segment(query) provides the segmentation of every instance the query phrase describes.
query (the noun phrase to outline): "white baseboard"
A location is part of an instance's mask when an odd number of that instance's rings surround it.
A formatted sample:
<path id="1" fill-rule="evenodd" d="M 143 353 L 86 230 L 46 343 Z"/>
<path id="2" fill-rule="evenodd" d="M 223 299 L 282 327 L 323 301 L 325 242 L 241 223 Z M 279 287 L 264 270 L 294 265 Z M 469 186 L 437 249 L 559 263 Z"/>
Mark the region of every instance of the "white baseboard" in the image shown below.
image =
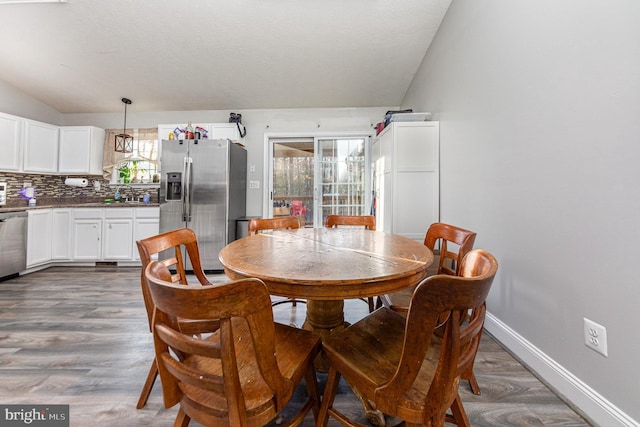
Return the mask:
<path id="1" fill-rule="evenodd" d="M 510 328 L 494 316 L 487 312 L 484 326 L 489 333 L 517 357 L 530 369 L 535 372 L 538 376 L 575 408 L 579 408 L 579 412 L 597 426 L 618 427 L 640 427 L 640 424 L 600 395 L 594 390 Z"/>

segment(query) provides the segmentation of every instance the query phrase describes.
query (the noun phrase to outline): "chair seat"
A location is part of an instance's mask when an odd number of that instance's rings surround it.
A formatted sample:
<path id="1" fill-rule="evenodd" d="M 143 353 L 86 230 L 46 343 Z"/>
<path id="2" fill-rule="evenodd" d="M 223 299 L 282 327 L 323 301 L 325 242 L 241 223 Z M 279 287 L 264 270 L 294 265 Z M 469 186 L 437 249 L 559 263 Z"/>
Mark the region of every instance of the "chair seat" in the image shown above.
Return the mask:
<path id="1" fill-rule="evenodd" d="M 382 307 L 338 335 L 326 339 L 323 343 L 323 348 L 332 365 L 346 378 L 350 380 L 357 378 L 358 389 L 366 396 L 373 396 L 377 388 L 388 381 L 396 371 L 402 351 L 406 318 L 390 309 Z M 440 351 L 441 339 L 434 335 L 425 360 L 414 383 L 404 394 L 398 405 L 396 416 L 408 422 L 422 423 L 425 409 L 426 395 L 434 377 Z M 377 408 L 385 413 L 384 402 L 376 402 Z M 372 330 L 383 331 L 375 336 L 370 335 Z"/>
<path id="2" fill-rule="evenodd" d="M 245 322 L 241 319 L 233 319 L 234 337 L 239 375 L 247 410 L 248 417 L 256 420 L 273 418 L 281 408 L 276 408 L 276 402 L 271 398 L 272 392 L 268 385 L 260 374 L 256 361 L 249 330 Z M 319 349 L 320 340 L 317 335 L 308 331 L 280 324 L 275 323 L 275 340 L 277 364 L 284 378 L 294 384 L 298 384 L 305 374 L 305 370 Z M 187 384 L 181 384 L 180 387 L 185 394 L 181 404 L 191 407 L 197 406 L 199 411 L 209 414 L 215 420 L 227 417 L 228 409 L 227 400 L 216 394 Z M 187 358 L 184 363 L 196 369 L 218 376 L 222 376 L 222 367 L 219 360 L 192 355 Z M 208 342 L 219 343 L 219 331 L 207 338 Z M 294 392 L 294 387 L 291 387 L 287 401 Z M 291 347 L 290 342 L 295 342 L 296 346 Z"/>
<path id="3" fill-rule="evenodd" d="M 378 304 L 379 306 L 383 305 L 397 312 L 402 313 L 406 313 L 410 304 L 412 295 L 416 287 L 414 286 L 395 292 L 396 293 L 382 295 L 379 297 L 382 304 Z"/>

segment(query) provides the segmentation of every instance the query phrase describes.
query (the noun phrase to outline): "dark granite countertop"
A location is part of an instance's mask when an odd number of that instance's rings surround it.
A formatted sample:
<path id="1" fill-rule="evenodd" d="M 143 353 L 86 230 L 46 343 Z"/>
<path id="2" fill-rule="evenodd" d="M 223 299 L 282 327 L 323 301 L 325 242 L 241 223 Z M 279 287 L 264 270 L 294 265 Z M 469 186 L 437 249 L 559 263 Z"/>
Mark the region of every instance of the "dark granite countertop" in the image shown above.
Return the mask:
<path id="1" fill-rule="evenodd" d="M 37 209 L 66 208 L 117 208 L 158 207 L 160 203 L 155 203 L 145 204 L 141 202 L 133 202 L 105 203 L 104 200 L 100 201 L 79 200 L 69 199 L 60 200 L 52 199 L 44 200 L 38 200 L 36 206 L 26 206 L 27 200 L 24 201 L 25 205 L 21 206 L 13 204 L 1 207 L 0 208 L 0 213 L 7 212 L 25 211 Z"/>

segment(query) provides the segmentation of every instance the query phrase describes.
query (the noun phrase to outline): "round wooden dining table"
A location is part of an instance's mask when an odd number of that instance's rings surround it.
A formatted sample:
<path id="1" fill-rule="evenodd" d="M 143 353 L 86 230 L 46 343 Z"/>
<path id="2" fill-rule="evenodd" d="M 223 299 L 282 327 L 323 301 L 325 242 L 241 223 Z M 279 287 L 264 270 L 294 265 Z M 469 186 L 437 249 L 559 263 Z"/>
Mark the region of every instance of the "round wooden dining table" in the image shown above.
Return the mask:
<path id="1" fill-rule="evenodd" d="M 344 320 L 344 299 L 365 298 L 395 292 L 418 284 L 427 275 L 427 268 L 433 263 L 433 253 L 423 244 L 402 236 L 358 228 L 302 228 L 286 230 L 279 230 L 247 236 L 229 244 L 220 251 L 219 258 L 229 279 L 258 278 L 264 281 L 272 295 L 307 300 L 306 319 L 302 328 L 317 332 L 323 340 L 330 334 L 348 327 Z M 368 420 L 375 425 L 384 425 L 384 415 L 374 408 L 354 389 L 362 403 Z M 321 354 L 315 361 L 318 370 L 327 371 L 329 366 Z"/>
<path id="2" fill-rule="evenodd" d="M 395 292 L 408 287 L 417 285 L 426 275 L 427 269 L 433 261 L 433 253 L 421 243 L 402 236 L 357 228 L 303 228 L 287 230 L 280 230 L 248 236 L 230 243 L 220 251 L 219 258 L 227 276 L 232 279 L 249 278 L 258 278 L 264 281 L 272 295 L 301 299 L 307 299 L 307 317 L 303 327 L 319 333 L 322 338 L 334 331 L 344 328 L 343 299 L 364 298 Z"/>

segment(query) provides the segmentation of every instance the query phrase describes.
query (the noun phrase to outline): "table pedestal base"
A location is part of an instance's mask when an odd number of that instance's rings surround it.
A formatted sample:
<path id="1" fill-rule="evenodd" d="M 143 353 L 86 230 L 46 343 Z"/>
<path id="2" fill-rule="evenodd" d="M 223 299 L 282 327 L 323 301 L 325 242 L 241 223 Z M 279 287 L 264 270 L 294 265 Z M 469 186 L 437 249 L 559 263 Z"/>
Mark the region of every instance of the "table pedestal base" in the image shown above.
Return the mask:
<path id="1" fill-rule="evenodd" d="M 302 328 L 317 333 L 323 342 L 331 334 L 345 329 L 349 324 L 344 321 L 344 300 L 307 300 L 307 309 L 306 318 Z M 315 362 L 316 368 L 319 372 L 328 372 L 329 365 L 322 351 L 316 358 Z"/>
<path id="2" fill-rule="evenodd" d="M 307 313 L 305 321 L 302 328 L 306 330 L 312 331 L 320 335 L 322 342 L 333 333 L 340 331 L 349 326 L 349 323 L 344 321 L 344 300 L 307 300 Z M 386 423 L 383 413 L 379 411 L 356 389 L 349 384 L 354 393 L 361 403 L 363 407 L 367 420 L 373 425 L 377 427 L 384 427 Z M 329 364 L 322 351 L 316 358 L 315 363 L 316 369 L 320 372 L 328 372 Z"/>

